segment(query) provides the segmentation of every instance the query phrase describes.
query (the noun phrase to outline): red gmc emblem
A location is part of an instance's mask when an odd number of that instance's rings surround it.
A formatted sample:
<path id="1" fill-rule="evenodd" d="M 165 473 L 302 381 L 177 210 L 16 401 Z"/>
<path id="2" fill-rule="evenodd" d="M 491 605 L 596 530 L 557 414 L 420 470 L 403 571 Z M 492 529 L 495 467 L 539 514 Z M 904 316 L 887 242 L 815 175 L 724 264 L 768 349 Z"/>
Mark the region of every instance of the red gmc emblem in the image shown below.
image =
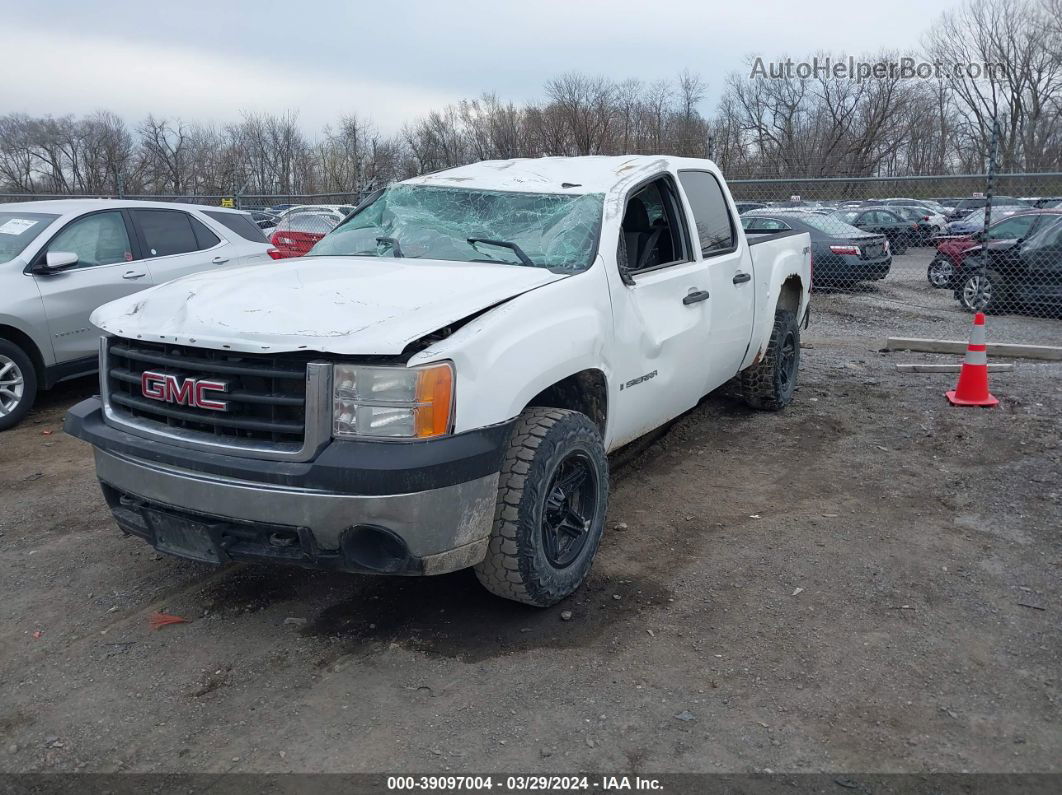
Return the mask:
<path id="1" fill-rule="evenodd" d="M 228 389 L 228 385 L 225 381 L 190 378 L 183 378 L 170 374 L 151 371 L 144 371 L 141 376 L 141 389 L 144 397 L 154 400 L 216 411 L 228 411 L 228 402 L 210 397 L 209 393 L 219 392 L 224 394 Z"/>

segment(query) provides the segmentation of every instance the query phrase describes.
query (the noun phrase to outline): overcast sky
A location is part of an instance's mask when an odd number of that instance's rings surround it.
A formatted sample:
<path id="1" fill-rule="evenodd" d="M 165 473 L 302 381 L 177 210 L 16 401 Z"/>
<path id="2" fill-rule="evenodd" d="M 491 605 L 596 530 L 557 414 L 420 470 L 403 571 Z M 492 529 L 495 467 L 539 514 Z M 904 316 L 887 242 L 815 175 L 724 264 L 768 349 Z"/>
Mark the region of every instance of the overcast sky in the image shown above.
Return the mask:
<path id="1" fill-rule="evenodd" d="M 703 111 L 710 112 L 728 72 L 745 70 L 745 57 L 800 57 L 816 51 L 856 54 L 890 50 L 915 51 L 923 32 L 941 11 L 958 5 L 960 0 L 893 0 L 887 3 L 860 3 L 849 0 L 756 0 L 724 3 L 707 0 L 535 0 L 520 2 L 464 0 L 333 1 L 145 0 L 1 0 L 0 49 L 7 67 L 0 83 L 0 113 L 79 114 L 106 107 L 134 122 L 151 111 L 162 116 L 221 122 L 239 119 L 240 111 L 298 111 L 302 126 L 311 132 L 351 111 L 369 117 L 385 132 L 392 132 L 427 110 L 490 90 L 517 102 L 539 98 L 546 78 L 571 70 L 617 78 L 637 77 L 647 81 L 672 77 L 686 67 L 701 74 L 710 87 Z"/>

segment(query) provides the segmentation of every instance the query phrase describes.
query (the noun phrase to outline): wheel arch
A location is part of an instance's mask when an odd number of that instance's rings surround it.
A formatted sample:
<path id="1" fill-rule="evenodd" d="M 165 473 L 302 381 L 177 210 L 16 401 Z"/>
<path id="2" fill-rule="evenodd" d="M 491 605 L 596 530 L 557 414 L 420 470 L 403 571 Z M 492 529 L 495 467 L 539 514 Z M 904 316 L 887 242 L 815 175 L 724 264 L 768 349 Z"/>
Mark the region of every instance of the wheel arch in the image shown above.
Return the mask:
<path id="1" fill-rule="evenodd" d="M 608 414 L 608 383 L 604 372 L 598 369 L 590 368 L 572 374 L 559 380 L 542 390 L 529 400 L 525 408 L 533 407 L 567 409 L 585 414 L 595 424 L 604 439 L 606 433 Z"/>
<path id="2" fill-rule="evenodd" d="M 801 318 L 799 312 L 804 293 L 802 278 L 796 274 L 791 274 L 781 283 L 777 300 L 775 304 L 775 311 L 781 308 L 788 309 L 796 316 L 799 324 Z"/>
<path id="3" fill-rule="evenodd" d="M 30 336 L 16 327 L 6 324 L 0 323 L 0 339 L 4 339 L 18 346 L 30 359 L 34 367 L 38 388 L 43 388 L 46 375 L 46 369 L 42 353 L 36 344 Z"/>

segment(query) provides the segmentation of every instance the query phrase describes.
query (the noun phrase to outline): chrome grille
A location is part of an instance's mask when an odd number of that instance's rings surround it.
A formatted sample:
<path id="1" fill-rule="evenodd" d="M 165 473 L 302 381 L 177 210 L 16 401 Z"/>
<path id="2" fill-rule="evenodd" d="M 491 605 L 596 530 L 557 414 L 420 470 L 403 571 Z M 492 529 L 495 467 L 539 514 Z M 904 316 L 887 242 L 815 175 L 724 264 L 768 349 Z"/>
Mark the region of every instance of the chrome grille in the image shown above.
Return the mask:
<path id="1" fill-rule="evenodd" d="M 321 446 L 327 433 L 327 417 L 322 417 L 319 398 L 327 396 L 329 364 L 312 361 L 312 354 L 250 354 L 111 337 L 103 342 L 101 368 L 108 419 L 117 424 L 130 426 L 141 434 L 165 437 L 167 441 L 239 455 L 255 455 L 267 458 L 308 458 Z M 140 378 L 148 370 L 185 379 L 213 379 L 225 381 L 227 389 L 218 395 L 228 404 L 227 411 L 218 411 L 150 399 L 144 395 Z"/>

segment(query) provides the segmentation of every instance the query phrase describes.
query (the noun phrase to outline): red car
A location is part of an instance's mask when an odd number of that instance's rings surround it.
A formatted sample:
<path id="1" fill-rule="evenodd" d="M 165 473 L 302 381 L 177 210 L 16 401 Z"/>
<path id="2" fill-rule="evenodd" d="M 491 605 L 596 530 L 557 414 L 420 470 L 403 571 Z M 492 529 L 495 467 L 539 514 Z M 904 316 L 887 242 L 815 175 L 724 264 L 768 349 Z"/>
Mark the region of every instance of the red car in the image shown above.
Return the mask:
<path id="1" fill-rule="evenodd" d="M 307 212 L 293 215 L 281 221 L 269 240 L 279 253 L 272 255 L 275 259 L 279 259 L 303 256 L 342 220 L 342 216 L 334 213 L 315 213 Z"/>
<path id="2" fill-rule="evenodd" d="M 964 259 L 975 251 L 980 250 L 985 240 L 1015 240 L 1027 237 L 1039 228 L 1045 219 L 1056 218 L 1062 214 L 1062 210 L 1036 209 L 1011 214 L 993 223 L 989 228 L 987 234 L 977 233 L 943 238 L 937 247 L 937 252 L 927 271 L 928 282 L 935 288 L 953 287 L 960 274 Z"/>

